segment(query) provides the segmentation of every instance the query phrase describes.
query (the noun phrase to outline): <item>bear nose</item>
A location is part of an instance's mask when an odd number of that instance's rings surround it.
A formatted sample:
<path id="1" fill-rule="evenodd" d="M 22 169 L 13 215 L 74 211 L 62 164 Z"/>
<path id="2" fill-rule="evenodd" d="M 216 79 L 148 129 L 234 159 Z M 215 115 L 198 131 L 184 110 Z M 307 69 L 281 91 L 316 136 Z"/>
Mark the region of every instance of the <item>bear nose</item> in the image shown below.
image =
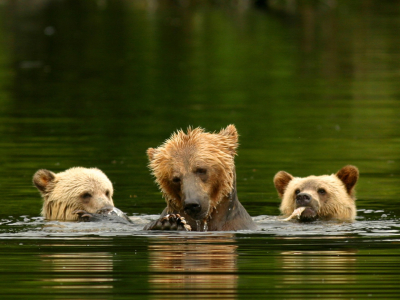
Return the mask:
<path id="1" fill-rule="evenodd" d="M 99 214 L 109 214 L 112 210 L 113 212 L 114 207 L 112 206 L 106 205 L 108 206 L 105 206 L 98 210 L 97 211 L 96 213 Z"/>
<path id="2" fill-rule="evenodd" d="M 186 213 L 191 214 L 189 215 L 194 215 L 198 214 L 201 210 L 201 206 L 198 201 L 190 199 L 189 199 L 185 201 L 184 209 Z"/>
<path id="3" fill-rule="evenodd" d="M 310 194 L 306 193 L 298 193 L 296 197 L 296 203 L 298 207 L 304 206 L 308 206 L 310 203 L 312 198 Z"/>

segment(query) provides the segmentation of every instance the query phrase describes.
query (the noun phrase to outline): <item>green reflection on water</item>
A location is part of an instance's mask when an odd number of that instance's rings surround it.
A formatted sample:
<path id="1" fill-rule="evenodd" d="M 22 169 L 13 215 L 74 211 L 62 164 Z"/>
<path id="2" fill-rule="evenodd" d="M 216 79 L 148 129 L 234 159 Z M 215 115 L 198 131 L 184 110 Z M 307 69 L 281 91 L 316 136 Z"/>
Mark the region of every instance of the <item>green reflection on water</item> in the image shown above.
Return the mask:
<path id="1" fill-rule="evenodd" d="M 9 1 L 1 2 L 0 53 L 0 185 L 3 205 L 0 216 L 39 215 L 41 204 L 39 195 L 31 183 L 31 177 L 38 168 L 46 168 L 57 172 L 76 165 L 100 167 L 114 183 L 116 206 L 129 213 L 158 214 L 165 205 L 147 169 L 146 149 L 161 144 L 174 130 L 192 125 L 214 131 L 234 122 L 241 136 L 237 168 L 239 198 L 253 216 L 262 214 L 277 215 L 279 201 L 272 183 L 273 174 L 282 169 L 298 176 L 333 173 L 349 162 L 359 167 L 361 176 L 358 186 L 358 208 L 380 209 L 398 216 L 399 175 L 400 47 L 398 40 L 400 6 L 396 1 L 305 1 L 294 10 L 280 14 L 275 11 L 256 10 L 249 6 L 228 6 L 217 3 L 182 5 L 159 1 L 38 1 L 33 4 Z M 398 263 L 398 240 L 382 242 L 380 238 L 359 240 L 350 246 L 334 246 L 321 240 L 310 246 L 303 237 L 294 245 L 269 237 L 257 239 L 253 234 L 241 240 L 215 243 L 235 248 L 231 272 L 225 276 L 228 295 L 238 298 L 270 296 L 274 298 L 310 298 L 306 284 L 316 297 L 327 290 L 333 291 L 326 298 L 336 299 L 350 290 L 358 298 L 393 296 L 398 292 L 398 272 L 392 268 Z M 74 262 L 73 274 L 81 263 L 85 274 L 76 282 L 65 280 L 75 297 L 114 299 L 131 293 L 149 298 L 162 297 L 150 290 L 151 278 L 170 277 L 148 269 L 157 258 L 148 253 L 150 240 L 136 237 L 91 244 L 93 248 L 86 249 L 84 243 L 72 244 L 61 238 L 55 246 L 48 242 L 32 242 L 28 248 L 20 248 L 19 240 L 2 241 L 2 286 L 12 296 L 27 295 L 61 299 L 66 297 L 64 289 L 54 295 L 50 287 L 60 285 L 66 261 Z M 194 253 L 194 263 L 181 256 L 175 263 L 209 264 L 208 258 Z M 207 270 L 199 278 L 208 282 L 220 273 Z M 196 250 L 197 244 L 181 241 L 189 253 Z M 22 264 L 32 272 L 26 274 L 13 271 Z M 325 282 L 318 282 L 319 272 L 331 277 Z M 190 274 L 176 274 L 179 280 L 191 279 Z M 135 245 L 142 250 L 140 256 L 134 256 Z M 170 254 L 169 249 L 157 255 Z M 330 268 L 337 268 L 327 275 Z"/>
<path id="2" fill-rule="evenodd" d="M 399 262 L 399 250 L 397 245 L 388 239 L 371 246 L 368 239 L 312 238 L 276 238 L 226 234 L 210 235 L 203 234 L 196 236 L 166 236 L 118 238 L 103 238 L 95 237 L 36 240 L 16 240 L 2 241 L 0 251 L 4 260 L 0 270 L 8 277 L 3 276 L 1 282 L 2 295 L 10 299 L 17 298 L 32 299 L 39 296 L 45 299 L 114 299 L 137 298 L 152 299 L 219 298 L 239 299 L 243 298 L 302 299 L 317 298 L 332 299 L 371 298 L 380 299 L 397 297 L 399 275 L 397 266 Z M 20 269 L 23 263 L 24 270 Z"/>
<path id="3" fill-rule="evenodd" d="M 4 173 L 2 185 L 12 187 L 5 191 L 5 216 L 21 210 L 14 201 L 16 197 L 24 198 L 25 212 L 33 216 L 39 211 L 40 203 L 34 189 L 29 186 L 29 178 L 38 167 L 59 171 L 75 165 L 101 167 L 115 184 L 117 205 L 130 213 L 158 213 L 164 205 L 146 167 L 145 149 L 161 144 L 174 130 L 192 125 L 213 131 L 234 122 L 241 135 L 237 167 L 240 198 L 252 214 L 277 214 L 278 200 L 272 184 L 272 177 L 281 168 L 298 176 L 331 173 L 349 163 L 357 165 L 361 171 L 359 187 L 359 207 L 380 199 L 372 208 L 385 208 L 398 211 L 391 199 L 398 191 L 397 185 L 390 184 L 390 177 L 398 177 L 399 105 L 398 67 L 396 33 L 391 27 L 400 25 L 395 15 L 387 13 L 387 5 L 398 11 L 397 3 L 381 5 L 371 2 L 362 8 L 339 2 L 334 8 L 306 5 L 302 6 L 297 17 L 281 17 L 248 7 L 243 10 L 215 5 L 191 5 L 187 7 L 160 5 L 153 9 L 144 1 L 129 3 L 123 1 L 74 3 L 69 1 L 49 1 L 35 7 L 4 6 L 16 17 L 3 26 L 4 36 L 11 36 L 15 42 L 3 45 L 4 61 L 2 72 L 14 86 L 0 91 L 8 101 L 2 108 L 2 154 Z"/>

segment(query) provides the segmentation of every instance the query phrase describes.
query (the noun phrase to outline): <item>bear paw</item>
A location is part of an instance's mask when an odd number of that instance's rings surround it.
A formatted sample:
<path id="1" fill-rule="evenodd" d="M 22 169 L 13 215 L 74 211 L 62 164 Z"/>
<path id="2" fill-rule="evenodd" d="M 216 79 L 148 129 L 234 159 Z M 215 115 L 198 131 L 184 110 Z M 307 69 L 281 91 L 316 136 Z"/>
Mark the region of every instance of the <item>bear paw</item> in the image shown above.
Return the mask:
<path id="1" fill-rule="evenodd" d="M 72 214 L 78 214 L 78 220 L 81 221 L 86 222 L 90 222 L 94 217 L 95 219 L 95 214 L 90 213 L 84 210 L 76 210 L 72 212 L 74 213 Z"/>
<path id="2" fill-rule="evenodd" d="M 150 230 L 168 230 L 187 231 L 191 231 L 191 227 L 186 221 L 184 217 L 182 217 L 178 214 L 167 214 L 167 215 L 157 220 L 150 225 L 147 229 Z"/>

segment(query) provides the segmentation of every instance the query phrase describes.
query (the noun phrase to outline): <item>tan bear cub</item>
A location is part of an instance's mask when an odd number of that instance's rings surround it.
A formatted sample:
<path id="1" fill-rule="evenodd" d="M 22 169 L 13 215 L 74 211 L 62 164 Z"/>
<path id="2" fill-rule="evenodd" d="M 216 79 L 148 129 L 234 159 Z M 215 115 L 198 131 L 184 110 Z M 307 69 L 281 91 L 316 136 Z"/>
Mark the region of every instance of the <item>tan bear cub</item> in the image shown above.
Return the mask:
<path id="1" fill-rule="evenodd" d="M 238 145 L 238 134 L 234 125 L 230 125 L 216 133 L 209 133 L 200 128 L 193 129 L 189 127 L 186 133 L 181 130 L 175 133 L 158 148 L 148 148 L 147 153 L 150 162 L 149 166 L 166 201 L 167 205 L 159 219 L 145 227 L 145 229 L 175 229 L 176 226 L 168 224 L 169 215 L 183 217 L 194 231 L 215 230 L 232 230 L 255 229 L 256 225 L 238 199 L 236 189 L 236 179 L 234 159 Z M 168 228 L 163 228 L 166 222 Z"/>
<path id="2" fill-rule="evenodd" d="M 99 213 L 111 211 L 114 207 L 113 198 L 113 185 L 105 174 L 100 170 L 96 168 L 91 168 L 75 167 L 59 173 L 54 173 L 48 170 L 42 169 L 37 171 L 34 175 L 33 182 L 40 192 L 43 198 L 42 216 L 48 220 L 75 221 L 79 219 L 79 215 L 75 211 L 82 211 L 90 213 Z"/>
<path id="3" fill-rule="evenodd" d="M 335 174 L 318 176 L 309 176 L 304 178 L 294 177 L 290 174 L 284 171 L 278 172 L 274 178 L 274 183 L 279 195 L 282 200 L 280 210 L 283 216 L 290 218 L 297 214 L 300 221 L 329 220 L 352 221 L 356 218 L 355 191 L 355 186 L 359 177 L 359 170 L 354 166 L 349 165 L 344 167 Z"/>

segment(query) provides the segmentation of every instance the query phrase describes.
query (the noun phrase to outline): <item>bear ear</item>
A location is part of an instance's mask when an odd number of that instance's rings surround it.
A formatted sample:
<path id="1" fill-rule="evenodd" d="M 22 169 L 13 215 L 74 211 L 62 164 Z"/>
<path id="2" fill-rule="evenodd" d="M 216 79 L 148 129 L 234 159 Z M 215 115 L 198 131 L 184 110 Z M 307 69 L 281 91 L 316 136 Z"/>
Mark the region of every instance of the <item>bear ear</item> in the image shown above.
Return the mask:
<path id="1" fill-rule="evenodd" d="M 152 148 L 148 148 L 146 152 L 148 157 L 149 161 L 152 161 L 154 159 L 154 155 L 156 151 L 156 149 Z"/>
<path id="2" fill-rule="evenodd" d="M 220 131 L 219 134 L 225 136 L 230 137 L 235 141 L 233 142 L 238 142 L 238 133 L 236 128 L 235 125 L 231 124 L 225 128 Z"/>
<path id="3" fill-rule="evenodd" d="M 284 171 L 279 171 L 274 177 L 274 184 L 277 190 L 279 197 L 282 198 L 286 189 L 286 188 L 289 183 L 293 178 L 294 177 L 290 174 Z"/>
<path id="4" fill-rule="evenodd" d="M 236 150 L 238 146 L 238 136 L 239 136 L 235 126 L 232 124 L 230 125 L 229 125 L 224 129 L 221 130 L 218 134 L 229 138 L 231 145 L 227 148 L 229 148 L 229 150 L 233 156 L 236 155 Z"/>
<path id="5" fill-rule="evenodd" d="M 351 165 L 347 165 L 337 172 L 336 175 L 344 184 L 346 188 L 348 194 L 351 194 L 356 183 L 357 183 L 359 176 L 359 171 L 357 167 Z"/>
<path id="6" fill-rule="evenodd" d="M 40 192 L 45 193 L 43 192 L 48 192 L 48 185 L 55 180 L 56 175 L 52 172 L 48 170 L 44 169 L 41 169 L 36 172 L 33 177 L 33 182 Z"/>

